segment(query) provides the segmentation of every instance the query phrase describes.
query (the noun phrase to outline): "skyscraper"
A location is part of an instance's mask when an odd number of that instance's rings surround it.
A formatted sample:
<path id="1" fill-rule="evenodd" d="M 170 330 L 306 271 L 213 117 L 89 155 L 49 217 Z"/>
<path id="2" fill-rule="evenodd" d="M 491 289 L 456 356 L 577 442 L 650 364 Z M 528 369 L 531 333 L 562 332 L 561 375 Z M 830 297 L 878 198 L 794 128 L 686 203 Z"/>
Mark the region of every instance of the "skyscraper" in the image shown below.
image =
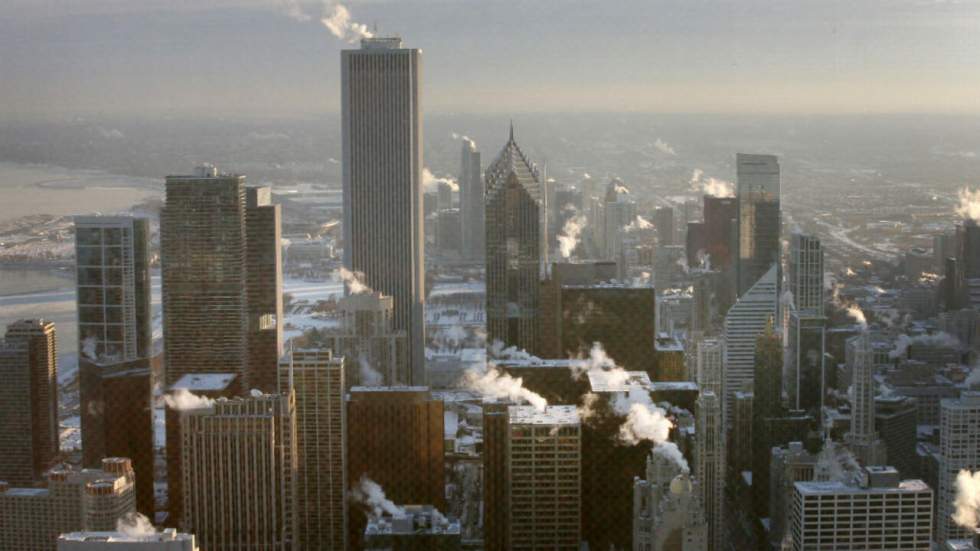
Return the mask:
<path id="1" fill-rule="evenodd" d="M 668 246 L 675 245 L 676 235 L 674 209 L 669 206 L 656 208 L 654 216 L 654 226 L 656 227 L 659 239 L 658 244 L 661 246 Z"/>
<path id="2" fill-rule="evenodd" d="M 957 399 L 943 399 L 941 403 L 939 484 L 936 496 L 937 510 L 937 542 L 941 544 L 950 539 L 966 537 L 970 535 L 968 531 L 958 526 L 952 518 L 956 493 L 956 477 L 961 470 L 980 471 L 980 439 L 976 430 L 980 423 L 980 391 L 966 391 Z"/>
<path id="3" fill-rule="evenodd" d="M 505 436 L 507 440 L 506 448 L 506 527 L 496 526 L 506 530 L 507 549 L 549 549 L 559 551 L 575 551 L 579 549 L 581 529 L 581 425 L 575 406 L 548 406 L 545 411 L 540 411 L 531 406 L 509 406 L 508 411 L 508 427 Z M 496 445 L 489 441 L 488 446 Z"/>
<path id="4" fill-rule="evenodd" d="M 623 245 L 626 229 L 636 218 L 636 204 L 631 197 L 629 189 L 625 185 L 621 179 L 613 178 L 607 186 L 604 205 L 604 213 L 602 217 L 604 226 L 602 233 L 603 237 L 600 253 L 604 259 L 619 261 L 623 252 Z"/>
<path id="5" fill-rule="evenodd" d="M 0 376 L 4 377 L 0 389 L 0 444 L 4 452 L 0 455 L 0 480 L 21 486 L 30 486 L 50 467 L 59 451 L 58 410 L 58 393 L 56 363 L 56 340 L 54 323 L 43 320 L 21 320 L 7 325 L 5 341 L 0 343 Z"/>
<path id="6" fill-rule="evenodd" d="M 84 466 L 94 468 L 99 466 L 102 457 L 119 456 L 131 458 L 136 475 L 137 508 L 142 514 L 153 517 L 154 509 L 154 463 L 152 405 L 152 376 L 153 360 L 150 260 L 150 231 L 148 219 L 122 216 L 86 216 L 75 218 L 78 311 L 79 393 Z"/>
<path id="7" fill-rule="evenodd" d="M 852 338 L 856 340 L 854 351 L 855 355 L 852 370 L 852 379 L 853 395 L 851 413 L 851 427 L 846 436 L 847 445 L 863 465 L 881 465 L 885 463 L 885 448 L 875 429 L 875 396 L 877 391 L 874 379 L 874 359 L 869 334 L 865 332 Z"/>
<path id="8" fill-rule="evenodd" d="M 407 332 L 412 379 L 407 384 L 419 385 L 425 382 L 424 347 L 424 248 L 422 170 L 422 123 L 420 99 L 421 50 L 403 48 L 399 38 L 371 38 L 362 40 L 360 49 L 341 51 L 344 220 L 344 264 L 350 270 L 363 273 L 367 286 L 394 298 L 394 328 Z"/>
<path id="9" fill-rule="evenodd" d="M 441 511 L 445 511 L 444 437 L 444 406 L 442 400 L 432 397 L 428 387 L 355 387 L 351 388 L 347 404 L 348 440 L 348 487 L 356 487 L 364 476 L 378 483 L 395 503 L 420 503 L 434 506 Z M 360 547 L 366 521 L 365 513 L 359 507 L 350 510 L 349 540 L 352 550 Z"/>
<path id="10" fill-rule="evenodd" d="M 738 212 L 736 199 L 732 197 L 720 197 L 705 195 L 703 199 L 706 250 L 712 266 L 717 269 L 726 269 L 732 265 L 733 255 L 733 237 L 736 233 Z"/>
<path id="11" fill-rule="evenodd" d="M 775 331 L 771 317 L 764 330 L 756 339 L 753 383 L 754 393 L 752 416 L 752 485 L 753 505 L 759 518 L 768 517 L 769 487 L 769 472 L 772 447 L 782 443 L 778 433 L 779 419 L 783 418 L 785 410 L 782 403 L 782 386 L 783 354 L 781 336 Z"/>
<path id="12" fill-rule="evenodd" d="M 788 284 L 795 310 L 812 314 L 822 314 L 824 307 L 824 253 L 819 238 L 813 235 L 802 234 L 797 232 L 792 235 L 790 245 Z"/>
<path id="13" fill-rule="evenodd" d="M 695 474 L 700 483 L 701 497 L 707 523 L 707 551 L 721 551 L 724 534 L 724 494 L 726 461 L 725 456 L 725 432 L 723 428 L 720 397 L 710 390 L 704 390 L 697 399 L 695 416 L 696 422 L 695 434 L 697 438 L 697 460 Z"/>
<path id="14" fill-rule="evenodd" d="M 208 406 L 182 411 L 180 416 L 185 531 L 196 534 L 203 549 L 238 551 L 257 549 L 284 551 L 294 549 L 296 534 L 296 413 L 294 395 L 260 395 L 216 401 Z"/>
<path id="15" fill-rule="evenodd" d="M 734 393 L 741 388 L 743 383 L 752 383 L 754 375 L 756 341 L 759 334 L 763 332 L 767 323 L 776 315 L 777 291 L 777 268 L 774 264 L 748 291 L 743 294 L 729 310 L 724 320 L 725 354 L 725 366 L 724 387 L 725 391 L 724 406 L 726 426 L 733 412 Z M 760 400 L 757 395 L 754 400 Z"/>
<path id="16" fill-rule="evenodd" d="M 740 154 L 736 156 L 737 178 L 738 240 L 737 269 L 738 295 L 745 294 L 774 264 L 779 265 L 781 248 L 780 241 L 780 169 L 777 157 L 770 155 Z M 778 275 L 776 281 L 778 286 L 779 279 Z"/>
<path id="17" fill-rule="evenodd" d="M 720 338 L 700 339 L 696 344 L 696 369 L 695 378 L 701 391 L 711 391 L 720 399 L 723 395 L 722 391 L 723 385 L 723 369 L 724 343 Z"/>
<path id="18" fill-rule="evenodd" d="M 244 376 L 247 362 L 246 333 L 248 328 L 246 276 L 246 193 L 243 176 L 219 174 L 214 166 L 201 166 L 190 176 L 168 176 L 166 183 L 166 202 L 160 214 L 160 236 L 165 368 L 168 387 L 188 373 L 235 373 Z"/>
<path id="19" fill-rule="evenodd" d="M 291 350 L 279 365 L 279 383 L 281 394 L 291 393 L 295 394 L 297 431 L 296 438 L 297 463 L 298 467 L 296 483 L 298 550 L 327 550 L 344 551 L 347 547 L 347 535 L 348 503 L 345 496 L 347 454 L 346 447 L 347 428 L 344 395 L 344 357 L 334 358 L 328 349 Z"/>
<path id="20" fill-rule="evenodd" d="M 468 259 L 479 260 L 484 257 L 486 231 L 485 226 L 485 207 L 484 200 L 485 190 L 481 167 L 481 154 L 476 148 L 476 144 L 471 139 L 463 137 L 462 141 L 461 164 L 459 181 L 460 189 L 460 220 L 462 232 L 462 257 Z"/>
<path id="21" fill-rule="evenodd" d="M 515 142 L 512 127 L 509 139 L 498 156 L 486 171 L 486 283 L 488 345 L 500 340 L 506 346 L 515 346 L 533 353 L 538 344 L 538 318 L 541 271 L 547 262 L 547 249 L 545 235 L 544 191 L 537 171 Z"/>
<path id="22" fill-rule="evenodd" d="M 283 312 L 282 293 L 281 230 L 281 207 L 271 203 L 271 187 L 251 187 L 246 189 L 246 273 L 248 325 L 247 339 L 247 368 L 246 379 L 251 387 L 267 392 L 273 392 L 276 388 L 277 362 L 282 353 L 282 326 Z"/>
<path id="23" fill-rule="evenodd" d="M 650 453 L 646 462 L 645 479 L 635 477 L 633 491 L 633 551 L 703 551 L 710 549 L 709 528 L 702 501 L 703 492 L 697 480 L 691 478 L 690 474 L 682 472 L 677 463 L 660 454 Z"/>

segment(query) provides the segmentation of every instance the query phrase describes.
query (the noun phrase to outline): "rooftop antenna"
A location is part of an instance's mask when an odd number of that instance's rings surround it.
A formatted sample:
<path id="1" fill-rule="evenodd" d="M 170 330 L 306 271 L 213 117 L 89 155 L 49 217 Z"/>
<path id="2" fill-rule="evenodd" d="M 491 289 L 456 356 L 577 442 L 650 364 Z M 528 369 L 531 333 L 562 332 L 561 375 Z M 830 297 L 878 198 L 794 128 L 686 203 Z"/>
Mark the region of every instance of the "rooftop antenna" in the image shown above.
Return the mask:
<path id="1" fill-rule="evenodd" d="M 514 120 L 510 119 L 510 123 L 509 138 L 512 143 L 514 140 L 514 130 L 513 121 Z"/>

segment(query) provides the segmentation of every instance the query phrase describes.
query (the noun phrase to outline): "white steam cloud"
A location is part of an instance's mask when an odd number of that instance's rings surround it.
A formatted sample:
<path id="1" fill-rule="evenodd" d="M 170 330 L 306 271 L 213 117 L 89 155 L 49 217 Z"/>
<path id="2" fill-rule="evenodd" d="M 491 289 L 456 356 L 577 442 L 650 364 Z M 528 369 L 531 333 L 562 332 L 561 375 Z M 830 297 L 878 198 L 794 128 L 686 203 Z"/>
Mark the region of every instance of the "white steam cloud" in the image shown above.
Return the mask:
<path id="1" fill-rule="evenodd" d="M 861 329 L 867 329 L 868 325 L 866 317 L 864 313 L 860 307 L 854 304 L 847 306 L 846 311 L 847 315 L 853 319 L 863 328 Z"/>
<path id="2" fill-rule="evenodd" d="M 446 184 L 454 191 L 459 191 L 459 186 L 457 181 L 450 176 L 440 177 L 436 176 L 427 168 L 423 168 L 422 175 L 422 183 L 424 190 L 430 192 L 437 191 L 440 184 Z"/>
<path id="3" fill-rule="evenodd" d="M 84 356 L 93 361 L 97 360 L 97 338 L 90 336 L 83 339 L 82 344 L 82 352 Z"/>
<path id="4" fill-rule="evenodd" d="M 349 9 L 342 4 L 329 0 L 322 1 L 319 15 L 315 16 L 307 12 L 299 0 L 283 0 L 283 6 L 286 15 L 298 22 L 308 22 L 316 18 L 336 37 L 349 43 L 354 43 L 365 38 L 370 38 L 374 36 L 367 26 L 353 21 Z"/>
<path id="5" fill-rule="evenodd" d="M 653 403 L 647 390 L 641 387 L 634 387 L 628 394 L 619 396 L 614 403 L 614 410 L 621 415 L 626 415 L 626 420 L 620 427 L 619 436 L 621 441 L 627 444 L 634 445 L 642 441 L 650 441 L 654 446 L 654 453 L 664 456 L 678 465 L 683 472 L 690 473 L 690 468 L 686 460 L 676 444 L 668 440 L 670 431 L 674 426 L 665 409 Z"/>
<path id="6" fill-rule="evenodd" d="M 465 135 L 460 134 L 455 132 L 451 132 L 451 135 L 454 140 L 460 140 L 468 143 L 471 148 L 476 149 L 476 144 L 475 140 Z"/>
<path id="7" fill-rule="evenodd" d="M 475 370 L 469 370 L 465 373 L 463 381 L 464 386 L 488 398 L 497 399 L 507 399 L 520 402 L 526 402 L 542 413 L 547 407 L 547 399 L 536 393 L 523 387 L 522 378 L 515 378 L 495 367 L 490 367 L 482 375 Z"/>
<path id="8" fill-rule="evenodd" d="M 714 197 L 735 197 L 735 185 L 728 181 L 712 177 L 704 178 L 704 172 L 700 169 L 694 169 L 692 176 L 689 182 L 691 189 L 702 194 Z"/>
<path id="9" fill-rule="evenodd" d="M 653 223 L 648 220 L 642 216 L 637 215 L 633 221 L 624 228 L 628 232 L 650 229 L 654 227 Z"/>
<path id="10" fill-rule="evenodd" d="M 372 367 L 370 363 L 366 357 L 362 356 L 359 359 L 359 376 L 361 386 L 375 387 L 383 385 L 383 378 L 382 374 Z"/>
<path id="11" fill-rule="evenodd" d="M 179 411 L 193 410 L 198 409 L 209 408 L 214 406 L 214 400 L 210 398 L 194 394 L 187 389 L 179 388 L 168 394 L 164 395 L 164 401 L 169 408 Z"/>
<path id="12" fill-rule="evenodd" d="M 116 521 L 116 531 L 131 539 L 144 540 L 152 537 L 157 534 L 157 530 L 146 516 L 138 513 L 128 513 Z"/>
<path id="13" fill-rule="evenodd" d="M 504 343 L 499 340 L 495 340 L 491 345 L 489 350 L 491 358 L 506 359 L 520 361 L 539 361 L 541 359 L 529 353 L 524 349 L 520 349 L 515 346 L 505 347 Z"/>
<path id="14" fill-rule="evenodd" d="M 350 494 L 352 500 L 365 506 L 368 510 L 368 514 L 374 519 L 380 518 L 385 513 L 392 516 L 405 516 L 405 510 L 386 497 L 385 493 L 380 485 L 366 476 L 362 476 L 357 486 L 353 487 Z"/>
<path id="15" fill-rule="evenodd" d="M 909 346 L 916 344 L 929 346 L 952 347 L 956 347 L 960 345 L 959 340 L 954 336 L 944 332 L 938 332 L 940 333 L 919 335 L 912 337 L 903 334 L 898 337 L 896 344 L 893 350 L 889 352 L 889 357 L 893 359 L 899 358 L 906 355 Z"/>
<path id="16" fill-rule="evenodd" d="M 364 276 L 363 272 L 355 272 L 342 267 L 334 271 L 333 278 L 336 280 L 343 281 L 351 294 L 371 293 L 372 289 L 368 285 L 363 282 Z"/>
<path id="17" fill-rule="evenodd" d="M 955 213 L 963 218 L 975 221 L 980 223 L 980 189 L 971 191 L 969 188 L 964 188 L 959 191 L 958 195 L 959 205 L 955 208 Z"/>
<path id="18" fill-rule="evenodd" d="M 980 530 L 980 471 L 971 473 L 967 470 L 961 470 L 958 474 L 956 481 L 957 494 L 954 503 L 956 510 L 952 517 L 959 526 L 975 531 Z"/>
<path id="19" fill-rule="evenodd" d="M 569 259 L 580 241 L 580 235 L 586 223 L 586 217 L 581 214 L 576 214 L 566 220 L 560 233 L 558 234 L 557 239 L 561 256 L 565 259 Z"/>
<path id="20" fill-rule="evenodd" d="M 674 148 L 668 143 L 660 138 L 656 138 L 658 139 L 653 144 L 656 149 L 662 153 L 673 156 L 676 156 L 677 154 Z"/>

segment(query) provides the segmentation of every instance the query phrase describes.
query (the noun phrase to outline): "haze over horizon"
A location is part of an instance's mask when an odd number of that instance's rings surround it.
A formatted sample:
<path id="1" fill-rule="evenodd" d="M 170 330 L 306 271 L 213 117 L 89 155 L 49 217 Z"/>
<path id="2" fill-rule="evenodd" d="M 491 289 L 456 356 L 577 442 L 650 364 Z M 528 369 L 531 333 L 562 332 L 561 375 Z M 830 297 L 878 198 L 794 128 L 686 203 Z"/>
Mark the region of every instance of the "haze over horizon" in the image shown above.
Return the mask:
<path id="1" fill-rule="evenodd" d="M 975 70 L 980 53 L 980 37 L 973 30 L 980 21 L 980 1 L 879 0 L 773 3 L 760 0 L 687 2 L 627 0 L 613 4 L 580 1 L 372 0 L 345 2 L 353 21 L 404 37 L 405 46 L 423 49 L 425 113 L 604 112 L 828 114 L 879 113 L 935 113 L 980 114 L 980 77 Z M 352 45 L 332 35 L 317 19 L 339 4 L 277 0 L 215 0 L 202 7 L 195 2 L 154 0 L 9 0 L 0 10 L 0 120 L 86 116 L 308 116 L 339 111 L 339 51 Z"/>

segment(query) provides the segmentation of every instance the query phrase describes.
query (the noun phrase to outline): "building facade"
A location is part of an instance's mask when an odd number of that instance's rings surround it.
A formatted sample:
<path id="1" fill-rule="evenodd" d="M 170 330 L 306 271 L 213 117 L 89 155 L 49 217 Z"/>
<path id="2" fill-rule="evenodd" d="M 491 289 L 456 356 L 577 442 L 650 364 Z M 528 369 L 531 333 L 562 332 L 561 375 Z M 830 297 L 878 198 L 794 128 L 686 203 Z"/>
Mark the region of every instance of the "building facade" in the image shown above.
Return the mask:
<path id="1" fill-rule="evenodd" d="M 460 192 L 460 214 L 462 249 L 462 256 L 467 259 L 480 260 L 484 257 L 485 241 L 485 205 L 484 201 L 485 191 L 481 165 L 481 154 L 476 148 L 476 143 L 466 137 L 462 138 L 461 165 L 459 178 Z"/>
<path id="2" fill-rule="evenodd" d="M 281 207 L 272 203 L 271 186 L 246 188 L 246 256 L 245 260 L 247 293 L 247 368 L 246 379 L 251 387 L 267 392 L 275 392 L 278 360 L 283 351 L 282 338 L 283 303 L 282 299 L 281 216 Z"/>
<path id="3" fill-rule="evenodd" d="M 961 470 L 980 471 L 980 433 L 977 429 L 980 424 L 980 391 L 968 391 L 962 393 L 959 399 L 943 399 L 941 405 L 939 484 L 936 499 L 937 505 L 937 542 L 941 544 L 950 539 L 964 538 L 970 535 L 968 531 L 956 525 L 952 518 L 956 489 L 956 477 Z"/>
<path id="4" fill-rule="evenodd" d="M 244 378 L 247 359 L 246 342 L 247 320 L 246 257 L 246 193 L 243 176 L 219 174 L 213 166 L 201 166 L 190 176 L 168 176 L 166 182 L 166 201 L 160 216 L 160 242 L 165 373 L 168 386 L 189 373 L 238 373 Z"/>
<path id="5" fill-rule="evenodd" d="M 701 500 L 707 525 L 707 551 L 719 551 L 723 550 L 724 532 L 724 495 L 726 466 L 725 451 L 725 433 L 723 428 L 720 396 L 711 390 L 703 390 L 696 403 L 695 412 L 697 446 L 695 475 L 700 484 Z"/>
<path id="6" fill-rule="evenodd" d="M 886 450 L 875 429 L 875 396 L 877 391 L 874 379 L 874 359 L 869 334 L 865 332 L 855 337 L 854 358 L 852 373 L 853 398 L 851 412 L 851 428 L 845 438 L 849 447 L 863 465 L 881 465 L 886 463 Z"/>
<path id="7" fill-rule="evenodd" d="M 633 551 L 705 551 L 710 549 L 709 527 L 702 504 L 703 491 L 696 480 L 691 478 L 690 474 L 682 472 L 677 464 L 661 455 L 651 453 L 647 460 L 645 479 L 635 477 L 633 492 Z"/>
<path id="8" fill-rule="evenodd" d="M 394 301 L 392 297 L 373 292 L 348 295 L 339 301 L 338 308 L 341 318 L 339 329 L 328 329 L 321 332 L 322 346 L 331 350 L 337 355 L 345 357 L 345 385 L 349 388 L 353 386 L 377 386 L 408 385 L 412 377 L 408 353 L 408 340 L 406 331 L 394 329 Z"/>
<path id="9" fill-rule="evenodd" d="M 135 512 L 134 473 L 127 458 L 105 458 L 100 469 L 77 470 L 66 467 L 57 467 L 47 473 L 46 487 L 15 488 L 0 480 L 0 548 L 6 551 L 56 551 L 59 534 L 78 531 L 103 531 L 114 530 L 119 517 Z"/>
<path id="10" fill-rule="evenodd" d="M 424 355 L 424 239 L 422 171 L 421 50 L 403 48 L 399 38 L 372 38 L 362 40 L 360 49 L 341 51 L 344 220 L 344 264 L 350 270 L 363 273 L 365 282 L 371 288 L 394 298 L 394 329 L 406 331 L 413 385 L 425 384 Z"/>
<path id="11" fill-rule="evenodd" d="M 297 547 L 300 551 L 331 550 L 342 551 L 347 549 L 348 502 L 345 493 L 347 456 L 346 452 L 347 424 L 344 400 L 345 382 L 344 357 L 334 357 L 329 349 L 294 349 L 284 357 L 279 366 L 279 386 L 281 394 L 293 394 L 295 398 L 297 432 L 296 437 L 297 467 L 296 487 Z"/>
<path id="12" fill-rule="evenodd" d="M 729 310 L 724 321 L 725 354 L 724 399 L 724 408 L 726 421 L 731 418 L 735 391 L 741 389 L 743 384 L 752 384 L 755 370 L 755 350 L 757 338 L 776 314 L 777 298 L 777 268 L 773 264 L 766 273 L 747 291 L 743 294 Z"/>
<path id="13" fill-rule="evenodd" d="M 737 175 L 738 244 L 737 253 L 737 266 L 738 295 L 741 296 L 755 285 L 757 281 L 767 273 L 773 264 L 779 265 L 781 252 L 780 235 L 781 225 L 780 204 L 780 169 L 777 157 L 770 155 L 740 154 L 736 154 Z"/>
<path id="14" fill-rule="evenodd" d="M 180 416 L 184 514 L 184 531 L 197 535 L 203 549 L 237 551 L 260 549 L 283 551 L 295 549 L 297 535 L 296 494 L 297 455 L 295 398 L 292 394 L 284 396 L 257 393 L 249 397 L 214 401 L 208 406 L 182 411 Z"/>
<path id="15" fill-rule="evenodd" d="M 538 318 L 540 306 L 540 280 L 547 258 L 544 190 L 537 171 L 515 142 L 512 127 L 510 137 L 498 156 L 486 171 L 486 257 L 487 343 L 502 342 L 506 347 L 515 346 L 533 353 L 538 345 Z"/>
<path id="16" fill-rule="evenodd" d="M 0 344 L 0 373 L 4 378 L 4 384 L 0 386 L 0 444 L 5 449 L 0 459 L 0 480 L 19 486 L 28 486 L 43 477 L 43 473 L 51 466 L 59 452 L 57 366 L 56 357 L 56 336 L 54 323 L 43 320 L 19 320 L 7 326 L 4 340 Z"/>

